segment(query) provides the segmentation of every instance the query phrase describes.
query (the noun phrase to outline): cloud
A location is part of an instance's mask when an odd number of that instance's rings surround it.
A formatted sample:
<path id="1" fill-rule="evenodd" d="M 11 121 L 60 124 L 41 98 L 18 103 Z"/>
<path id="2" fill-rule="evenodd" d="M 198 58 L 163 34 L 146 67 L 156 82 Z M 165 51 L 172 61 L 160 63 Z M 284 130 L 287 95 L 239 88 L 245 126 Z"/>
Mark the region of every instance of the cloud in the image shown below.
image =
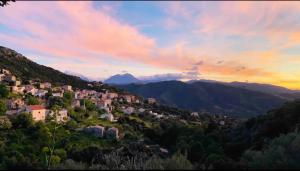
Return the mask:
<path id="1" fill-rule="evenodd" d="M 25 2 L 19 1 L 0 10 L 0 28 L 4 28 L 10 31 L 0 32 L 0 42 L 13 47 L 18 47 L 54 58 L 61 59 L 62 62 L 52 63 L 51 66 L 64 70 L 69 69 L 86 72 L 90 76 L 105 65 L 108 72 L 117 71 L 110 66 L 120 67 L 118 71 L 126 70 L 130 73 L 130 67 L 140 65 L 149 69 L 177 73 L 157 76 L 160 78 L 172 78 L 180 79 L 189 78 L 196 79 L 201 76 L 224 79 L 250 79 L 262 81 L 267 77 L 278 79 L 286 75 L 280 75 L 276 68 L 278 64 L 287 62 L 281 60 L 281 50 L 290 47 L 300 44 L 300 23 L 299 16 L 300 2 L 183 2 L 157 2 L 165 14 L 162 27 L 170 31 L 175 28 L 174 38 L 166 41 L 163 33 L 158 35 L 152 34 L 145 34 L 144 30 L 139 27 L 128 24 L 116 14 L 114 8 L 108 4 L 95 8 L 92 2 Z M 116 66 L 121 63 L 127 66 Z M 76 59 L 77 63 L 69 62 Z M 157 26 L 156 30 L 162 31 Z M 155 23 L 146 23 L 151 25 Z M 118 9 L 122 7 L 118 5 Z"/>
<path id="2" fill-rule="evenodd" d="M 122 23 L 116 19 L 111 17 L 101 10 L 97 10 L 92 6 L 92 2 L 21 2 L 21 1 L 12 5 L 0 10 L 1 17 L 0 23 L 8 27 L 13 30 L 24 33 L 22 39 L 18 39 L 13 35 L 2 35 L 6 40 L 22 46 L 39 51 L 61 57 L 69 57 L 82 59 L 93 56 L 108 55 L 117 58 L 133 58 L 137 59 L 148 55 L 150 50 L 154 47 L 155 43 L 153 39 L 145 36 L 132 26 Z"/>

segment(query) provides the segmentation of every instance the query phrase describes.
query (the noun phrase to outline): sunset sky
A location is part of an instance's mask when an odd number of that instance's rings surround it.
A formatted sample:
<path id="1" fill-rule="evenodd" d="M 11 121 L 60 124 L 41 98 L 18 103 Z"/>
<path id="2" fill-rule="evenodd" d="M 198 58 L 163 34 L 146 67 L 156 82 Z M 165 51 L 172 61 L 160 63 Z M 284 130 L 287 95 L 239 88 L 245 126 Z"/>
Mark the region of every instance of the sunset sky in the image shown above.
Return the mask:
<path id="1" fill-rule="evenodd" d="M 168 74 L 182 80 L 197 79 L 210 79 L 224 81 L 244 81 L 274 84 L 294 89 L 300 89 L 300 2 L 171 2 L 103 2 L 79 1 L 40 2 L 18 1 L 0 9 L 0 45 L 14 49 L 38 63 L 52 67 L 61 71 L 68 71 L 81 74 L 93 78 L 106 78 L 115 74 L 128 72 L 138 77 L 155 75 Z"/>

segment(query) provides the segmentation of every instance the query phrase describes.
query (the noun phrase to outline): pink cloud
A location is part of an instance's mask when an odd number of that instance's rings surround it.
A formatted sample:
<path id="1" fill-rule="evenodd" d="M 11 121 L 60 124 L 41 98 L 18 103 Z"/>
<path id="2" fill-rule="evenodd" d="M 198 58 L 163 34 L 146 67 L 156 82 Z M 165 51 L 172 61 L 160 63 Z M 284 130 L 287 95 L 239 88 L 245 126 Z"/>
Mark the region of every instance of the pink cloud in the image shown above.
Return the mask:
<path id="1" fill-rule="evenodd" d="M 63 1 L 55 2 L 25 2 L 19 1 L 0 10 L 0 23 L 20 33 L 16 36 L 12 34 L 0 34 L 1 40 L 14 44 L 18 47 L 23 47 L 53 56 L 69 59 L 77 59 L 83 61 L 88 61 L 96 66 L 102 62 L 103 56 L 118 60 L 141 63 L 154 67 L 189 72 L 192 66 L 202 60 L 204 61 L 202 65 L 196 68 L 198 73 L 243 77 L 270 76 L 273 74 L 264 70 L 265 69 L 246 66 L 239 70 L 241 63 L 224 62 L 219 64 L 215 64 L 219 59 L 212 57 L 207 57 L 201 54 L 215 54 L 226 55 L 221 51 L 216 52 L 216 47 L 203 47 L 206 45 L 191 48 L 186 41 L 174 41 L 174 43 L 166 47 L 157 47 L 155 39 L 143 34 L 135 27 L 123 22 L 112 16 L 109 8 L 105 10 L 101 9 L 96 9 L 92 6 L 92 2 L 67 2 Z M 289 18 L 285 18 L 278 23 L 277 18 L 286 11 L 293 13 L 299 11 L 299 3 L 277 3 L 231 2 L 222 3 L 215 6 L 215 10 L 209 11 L 201 9 L 201 3 L 195 5 L 191 3 L 173 2 L 164 7 L 168 16 L 165 25 L 171 28 L 183 23 L 178 23 L 179 19 L 185 21 L 189 21 L 191 25 L 197 23 L 196 28 L 203 36 L 212 35 L 216 36 L 230 35 L 232 34 L 244 36 L 266 36 L 271 40 L 282 42 L 282 37 L 293 30 L 295 34 L 288 34 L 291 41 L 298 43 L 300 39 L 294 35 L 299 36 L 294 28 L 291 28 L 285 25 L 293 21 Z M 71 65 L 65 65 L 55 64 L 56 67 L 62 66 L 71 67 Z M 267 54 L 269 59 L 274 56 Z M 84 68 L 89 64 L 83 64 Z M 192 32 L 190 29 L 186 32 Z M 77 65 L 76 68 L 82 68 Z M 200 10 L 204 11 L 200 14 Z"/>

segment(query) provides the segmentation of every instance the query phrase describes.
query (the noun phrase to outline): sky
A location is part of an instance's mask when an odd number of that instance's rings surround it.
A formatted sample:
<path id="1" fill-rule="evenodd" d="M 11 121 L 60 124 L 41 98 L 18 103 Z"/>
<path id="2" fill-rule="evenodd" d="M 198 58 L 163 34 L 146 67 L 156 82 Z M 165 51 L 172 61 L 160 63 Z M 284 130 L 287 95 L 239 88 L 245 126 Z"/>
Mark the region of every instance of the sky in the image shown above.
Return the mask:
<path id="1" fill-rule="evenodd" d="M 70 1 L 42 1 L 38 2 L 28 1 L 18 1 L 0 9 L 0 45 L 16 50 L 37 63 L 52 67 L 63 72 L 67 71 L 80 74 L 93 79 L 103 79 L 115 74 L 130 73 L 138 77 L 164 76 L 182 80 L 199 79 L 208 79 L 222 81 L 236 81 L 266 83 L 282 86 L 293 89 L 300 89 L 300 2 L 273 2 L 241 1 L 237 2 L 219 1 L 198 2 L 194 1 L 186 2 L 175 1 L 171 2 L 153 2 L 149 1 L 139 2 L 126 2 Z"/>

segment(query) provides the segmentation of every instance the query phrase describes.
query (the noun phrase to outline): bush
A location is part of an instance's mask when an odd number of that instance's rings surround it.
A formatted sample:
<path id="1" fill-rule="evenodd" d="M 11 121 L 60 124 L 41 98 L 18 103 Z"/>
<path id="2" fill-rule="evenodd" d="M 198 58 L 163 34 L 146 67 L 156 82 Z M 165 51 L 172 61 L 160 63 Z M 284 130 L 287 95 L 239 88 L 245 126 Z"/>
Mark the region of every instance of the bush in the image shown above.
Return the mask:
<path id="1" fill-rule="evenodd" d="M 4 130 L 9 129 L 13 126 L 12 125 L 9 119 L 5 116 L 1 117 L 0 118 L 0 130 Z"/>

